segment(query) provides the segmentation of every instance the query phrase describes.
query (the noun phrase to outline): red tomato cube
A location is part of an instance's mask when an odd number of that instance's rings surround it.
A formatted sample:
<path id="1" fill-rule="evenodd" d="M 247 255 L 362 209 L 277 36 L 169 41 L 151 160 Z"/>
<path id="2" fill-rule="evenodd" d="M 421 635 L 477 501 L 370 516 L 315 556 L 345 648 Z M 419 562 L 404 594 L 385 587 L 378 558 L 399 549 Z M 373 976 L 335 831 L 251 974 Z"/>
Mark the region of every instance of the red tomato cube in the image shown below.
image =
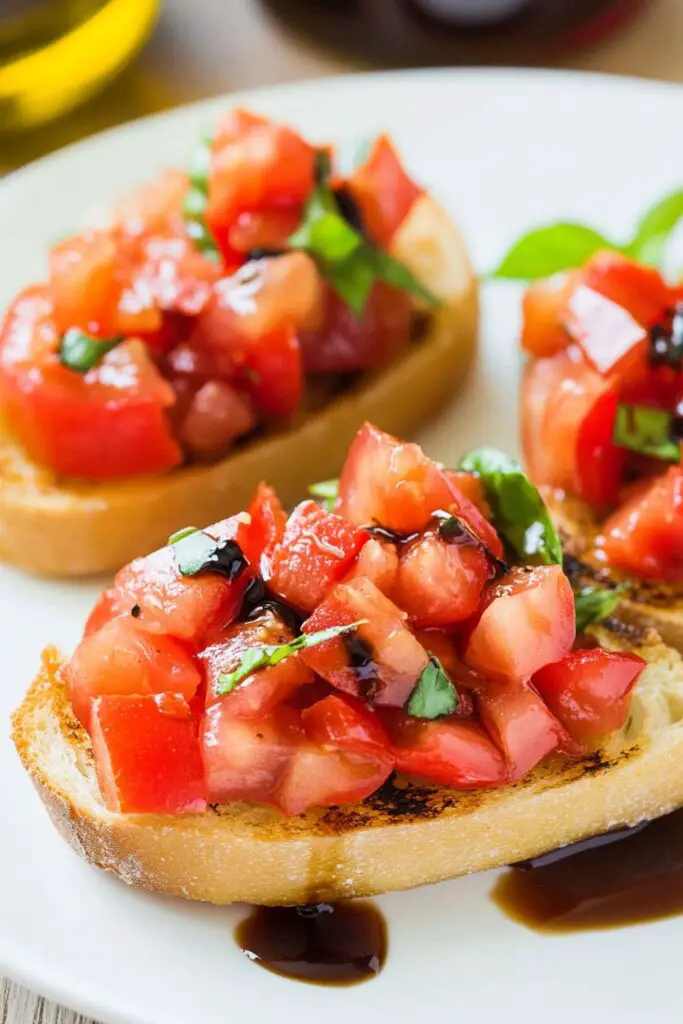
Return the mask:
<path id="1" fill-rule="evenodd" d="M 485 728 L 505 757 L 510 771 L 510 781 L 516 781 L 522 779 L 549 754 L 561 747 L 566 750 L 568 737 L 560 722 L 556 719 L 538 694 L 529 688 L 516 690 L 490 686 L 479 691 L 477 706 Z"/>
<path id="2" fill-rule="evenodd" d="M 628 500 L 607 519 L 603 526 L 602 548 L 611 564 L 643 578 L 667 580 L 674 583 L 683 581 L 683 469 L 673 467 L 664 474 L 650 481 L 643 481 Z"/>
<path id="3" fill-rule="evenodd" d="M 411 210 L 415 202 L 423 191 L 407 174 L 389 135 L 380 135 L 375 140 L 365 162 L 355 170 L 347 182 L 347 186 L 358 205 L 365 228 L 372 239 L 382 247 L 386 247 Z"/>

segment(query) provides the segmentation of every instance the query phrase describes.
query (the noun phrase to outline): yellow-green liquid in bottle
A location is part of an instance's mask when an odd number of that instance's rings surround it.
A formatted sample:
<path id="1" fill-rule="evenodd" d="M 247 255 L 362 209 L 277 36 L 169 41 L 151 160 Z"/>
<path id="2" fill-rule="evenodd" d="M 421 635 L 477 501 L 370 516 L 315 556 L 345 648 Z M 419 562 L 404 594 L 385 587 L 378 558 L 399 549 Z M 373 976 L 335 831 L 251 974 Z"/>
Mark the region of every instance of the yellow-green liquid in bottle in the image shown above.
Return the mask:
<path id="1" fill-rule="evenodd" d="M 34 127 L 59 116 L 89 97 L 117 73 L 143 44 L 155 22 L 159 11 L 159 0 L 0 0 L 0 132 L 13 132 Z"/>

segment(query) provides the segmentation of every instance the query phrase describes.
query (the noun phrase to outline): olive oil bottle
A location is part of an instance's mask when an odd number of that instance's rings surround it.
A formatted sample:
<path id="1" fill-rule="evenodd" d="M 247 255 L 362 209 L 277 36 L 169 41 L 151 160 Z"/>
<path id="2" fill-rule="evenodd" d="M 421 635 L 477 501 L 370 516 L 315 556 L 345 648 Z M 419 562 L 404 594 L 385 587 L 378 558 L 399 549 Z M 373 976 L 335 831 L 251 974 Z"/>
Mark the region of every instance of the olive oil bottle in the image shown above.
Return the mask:
<path id="1" fill-rule="evenodd" d="M 0 0 L 0 133 L 10 133 L 33 128 L 61 115 L 89 97 L 112 78 L 130 59 L 145 41 L 159 14 L 159 0 Z"/>

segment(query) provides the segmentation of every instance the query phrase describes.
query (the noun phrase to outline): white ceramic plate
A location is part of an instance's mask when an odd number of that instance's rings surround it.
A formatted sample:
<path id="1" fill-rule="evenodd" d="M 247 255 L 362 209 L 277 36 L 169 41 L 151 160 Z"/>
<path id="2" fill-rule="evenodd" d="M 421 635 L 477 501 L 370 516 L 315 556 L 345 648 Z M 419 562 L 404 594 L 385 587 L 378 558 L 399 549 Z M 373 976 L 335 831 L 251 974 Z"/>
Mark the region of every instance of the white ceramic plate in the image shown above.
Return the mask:
<path id="1" fill-rule="evenodd" d="M 318 1019 L 330 1024 L 376 1020 L 505 1021 L 509 1024 L 575 1024 L 576 1019 L 672 1022 L 680 1018 L 679 966 L 683 918 L 611 932 L 541 937 L 506 919 L 488 900 L 494 873 L 379 899 L 389 923 L 390 949 L 386 970 L 376 981 L 350 989 L 316 988 L 273 977 L 244 959 L 231 936 L 243 910 L 200 906 L 142 894 L 84 865 L 56 836 L 1 727 L 0 758 L 2 805 L 0 849 L 0 971 L 95 1017 L 120 1024 L 209 1024 L 232 1019 L 289 1024 Z M 260 92 L 183 109 L 100 136 L 23 170 L 0 187 L 0 308 L 22 284 L 41 275 L 47 244 L 77 227 L 86 211 L 172 162 L 183 162 L 199 130 L 234 100 L 289 120 L 316 138 L 355 141 L 384 126 L 393 133 L 416 176 L 441 196 L 466 233 L 479 268 L 489 269 L 518 232 L 552 218 L 582 218 L 618 235 L 627 233 L 644 205 L 680 184 L 683 170 L 683 92 L 675 87 L 582 75 L 494 71 L 356 76 Z M 515 448 L 518 359 L 516 352 L 518 289 L 498 285 L 487 288 L 480 364 L 464 395 L 422 438 L 431 454 L 451 461 L 475 442 Z M 0 721 L 4 722 L 37 668 L 39 649 L 50 640 L 71 647 L 100 585 L 39 581 L 2 568 L 0 572 L 0 634 L 3 640 Z"/>

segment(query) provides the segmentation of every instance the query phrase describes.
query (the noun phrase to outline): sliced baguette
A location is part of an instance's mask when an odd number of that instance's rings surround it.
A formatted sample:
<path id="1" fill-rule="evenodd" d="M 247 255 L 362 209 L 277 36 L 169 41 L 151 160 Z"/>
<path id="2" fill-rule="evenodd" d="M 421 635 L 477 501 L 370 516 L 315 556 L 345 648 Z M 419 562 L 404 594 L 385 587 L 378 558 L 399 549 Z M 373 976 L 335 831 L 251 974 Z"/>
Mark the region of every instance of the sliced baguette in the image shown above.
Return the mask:
<path id="1" fill-rule="evenodd" d="M 655 628 L 665 642 L 683 652 L 683 586 L 655 580 L 643 580 L 607 566 L 596 556 L 594 544 L 600 525 L 590 507 L 577 499 L 551 489 L 542 489 L 544 499 L 559 530 L 565 553 L 569 558 L 566 568 L 579 582 L 611 588 L 621 584 L 625 587 L 624 595 L 615 614 L 626 622 L 646 628 Z"/>
<path id="2" fill-rule="evenodd" d="M 0 558 L 30 571 L 48 575 L 82 575 L 111 570 L 160 545 L 179 527 L 216 521 L 245 508 L 257 484 L 267 478 L 288 505 L 300 499 L 310 482 L 336 475 L 358 425 L 367 419 L 400 436 L 410 435 L 417 426 L 435 415 L 457 388 L 471 362 L 475 347 L 478 315 L 477 286 L 465 245 L 445 211 L 427 194 L 419 199 L 393 242 L 393 252 L 444 304 L 428 313 L 424 334 L 405 355 L 386 368 L 365 376 L 358 384 L 320 410 L 300 419 L 291 428 L 240 447 L 216 463 L 118 482 L 91 483 L 60 479 L 30 461 L 8 432 L 0 430 Z"/>
<path id="3" fill-rule="evenodd" d="M 60 657 L 54 649 L 45 652 L 42 670 L 13 719 L 13 738 L 23 763 L 59 832 L 82 857 L 131 884 L 158 892 L 222 904 L 237 901 L 267 904 L 309 903 L 402 889 L 508 864 L 604 831 L 661 815 L 683 804 L 683 660 L 653 633 L 616 625 L 595 632 L 606 647 L 636 651 L 650 663 L 638 683 L 627 728 L 610 736 L 605 745 L 577 763 L 559 758 L 549 761 L 521 783 L 498 790 L 462 792 L 397 779 L 362 804 L 316 811 L 289 820 L 265 807 L 237 803 L 189 816 L 124 816 L 108 812 L 100 799 L 88 737 L 73 716 L 59 675 Z"/>

